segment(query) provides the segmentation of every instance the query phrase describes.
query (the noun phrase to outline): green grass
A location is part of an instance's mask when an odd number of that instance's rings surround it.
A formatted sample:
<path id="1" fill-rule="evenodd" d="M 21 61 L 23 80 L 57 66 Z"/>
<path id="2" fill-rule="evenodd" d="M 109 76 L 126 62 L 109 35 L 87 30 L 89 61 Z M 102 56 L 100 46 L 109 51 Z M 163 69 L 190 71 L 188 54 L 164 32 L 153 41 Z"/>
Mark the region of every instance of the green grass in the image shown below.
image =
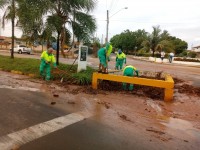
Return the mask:
<path id="1" fill-rule="evenodd" d="M 10 70 L 20 71 L 24 73 L 25 74 L 32 74 L 39 75 L 39 69 L 40 61 L 35 59 L 21 58 L 17 58 L 11 59 L 10 57 L 6 56 L 1 56 L 0 54 L 0 68 L 1 68 L 5 71 L 12 71 Z"/>
<path id="2" fill-rule="evenodd" d="M 12 70 L 19 71 L 26 75 L 30 74 L 34 74 L 36 78 L 37 77 L 40 77 L 39 72 L 40 60 L 28 58 L 17 58 L 11 59 L 10 57 L 6 56 L 1 56 L 0 54 L 0 68 L 5 71 L 10 71 Z M 70 83 L 81 85 L 86 85 L 91 84 L 92 76 L 94 69 L 87 67 L 87 70 L 76 73 L 77 69 L 77 65 L 73 65 L 73 66 L 60 63 L 60 64 L 58 67 L 59 69 L 64 71 L 68 73 L 66 74 L 65 74 L 61 72 L 56 74 L 52 73 L 52 79 L 55 80 L 59 80 L 63 77 L 64 77 L 64 81 L 66 81 Z"/>

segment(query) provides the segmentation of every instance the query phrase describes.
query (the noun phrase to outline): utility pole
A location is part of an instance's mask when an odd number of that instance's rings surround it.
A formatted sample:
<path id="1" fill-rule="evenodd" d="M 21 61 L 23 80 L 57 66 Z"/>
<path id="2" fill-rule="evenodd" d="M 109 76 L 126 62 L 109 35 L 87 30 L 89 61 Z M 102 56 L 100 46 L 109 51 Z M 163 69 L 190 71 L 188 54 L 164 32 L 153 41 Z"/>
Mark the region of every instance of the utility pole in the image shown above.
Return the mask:
<path id="1" fill-rule="evenodd" d="M 0 17 L 0 36 L 2 35 L 1 32 L 2 26 L 1 15 Z"/>
<path id="2" fill-rule="evenodd" d="M 101 44 L 102 46 L 103 44 L 103 35 L 102 33 Z"/>
<path id="3" fill-rule="evenodd" d="M 15 0 L 12 0 L 12 8 L 13 10 L 11 22 L 12 22 L 12 46 L 11 50 L 12 48 L 11 53 L 11 57 L 13 60 L 14 56 L 14 37 L 15 39 L 14 34 L 15 26 L 14 28 L 15 22 Z"/>
<path id="4" fill-rule="evenodd" d="M 107 20 L 106 33 L 106 44 L 108 41 L 108 36 L 109 24 L 109 10 L 107 10 L 107 18 L 106 22 Z"/>
<path id="5" fill-rule="evenodd" d="M 106 37 L 105 42 L 107 43 L 109 40 L 108 39 L 109 25 L 109 19 L 113 16 L 119 12 L 124 9 L 128 9 L 128 7 L 123 7 L 125 8 L 122 8 L 118 11 L 109 17 L 109 10 L 107 10 L 107 18 L 106 23 L 107 21 L 106 30 Z"/>

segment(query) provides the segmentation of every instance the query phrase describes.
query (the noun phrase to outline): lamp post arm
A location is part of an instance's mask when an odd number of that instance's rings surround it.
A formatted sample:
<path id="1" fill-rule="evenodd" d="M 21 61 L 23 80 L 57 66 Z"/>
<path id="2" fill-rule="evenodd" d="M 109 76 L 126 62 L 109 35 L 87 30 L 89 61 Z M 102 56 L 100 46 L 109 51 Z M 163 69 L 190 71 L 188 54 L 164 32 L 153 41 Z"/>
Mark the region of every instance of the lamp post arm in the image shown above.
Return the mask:
<path id="1" fill-rule="evenodd" d="M 122 8 L 110 16 L 109 18 L 113 17 L 115 15 L 124 9 L 128 9 L 128 7 L 123 7 L 125 8 Z"/>
<path id="2" fill-rule="evenodd" d="M 109 17 L 109 10 L 107 10 L 107 18 L 106 23 L 107 21 L 106 30 L 106 44 L 108 41 L 108 37 L 109 23 L 109 19 L 113 16 L 119 12 L 124 9 L 128 9 L 128 7 L 125 7 L 121 9 Z"/>

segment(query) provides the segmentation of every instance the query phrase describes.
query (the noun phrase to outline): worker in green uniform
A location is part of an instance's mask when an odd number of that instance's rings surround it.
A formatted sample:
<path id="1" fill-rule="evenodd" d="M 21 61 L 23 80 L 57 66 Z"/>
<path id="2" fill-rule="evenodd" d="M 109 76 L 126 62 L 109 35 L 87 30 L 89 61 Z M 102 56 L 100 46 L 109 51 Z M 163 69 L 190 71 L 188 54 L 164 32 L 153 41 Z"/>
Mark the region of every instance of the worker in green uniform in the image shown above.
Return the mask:
<path id="1" fill-rule="evenodd" d="M 126 65 L 126 55 L 121 51 L 123 50 L 119 49 L 117 54 L 116 55 L 116 68 L 115 66 L 116 70 L 120 70 L 118 69 L 122 70 L 124 62 Z"/>
<path id="2" fill-rule="evenodd" d="M 99 71 L 97 72 L 102 73 L 108 73 L 107 70 L 108 65 L 108 61 L 110 61 L 110 58 L 109 57 L 112 51 L 112 46 L 109 42 L 108 44 L 107 42 L 106 47 L 104 47 L 98 50 L 98 57 L 100 62 L 99 65 Z"/>
<path id="3" fill-rule="evenodd" d="M 51 77 L 51 64 L 53 64 L 54 68 L 57 68 L 56 63 L 55 56 L 54 58 L 53 52 L 53 48 L 49 48 L 47 51 L 43 51 L 43 53 L 41 55 L 40 71 L 40 75 L 44 78 L 45 78 L 45 80 L 49 81 Z"/>
<path id="4" fill-rule="evenodd" d="M 136 75 L 135 74 L 138 76 L 139 76 L 139 72 L 134 66 L 130 65 L 126 66 L 123 70 L 123 75 L 126 76 L 132 77 Z M 130 91 L 133 90 L 133 86 L 134 88 L 133 84 L 130 84 L 129 89 Z M 126 83 L 123 83 L 123 89 L 126 90 Z"/>

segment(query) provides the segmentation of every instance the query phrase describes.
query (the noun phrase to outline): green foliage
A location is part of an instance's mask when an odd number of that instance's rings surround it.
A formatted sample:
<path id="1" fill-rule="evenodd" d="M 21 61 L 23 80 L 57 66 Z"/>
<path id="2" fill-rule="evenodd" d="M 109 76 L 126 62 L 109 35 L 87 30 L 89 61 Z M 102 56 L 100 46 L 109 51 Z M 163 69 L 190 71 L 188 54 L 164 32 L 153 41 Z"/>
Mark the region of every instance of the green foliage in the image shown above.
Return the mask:
<path id="1" fill-rule="evenodd" d="M 74 81 L 73 82 L 74 84 L 83 85 L 87 85 L 91 84 L 91 77 L 87 75 L 89 74 L 83 73 L 76 73 L 78 74 L 74 74 L 73 73 L 72 78 Z"/>
<path id="2" fill-rule="evenodd" d="M 137 53 L 137 56 L 148 57 L 152 56 L 151 55 L 151 53 Z"/>
<path id="3" fill-rule="evenodd" d="M 150 49 L 153 53 L 153 54 L 158 51 L 158 52 L 165 51 L 166 53 L 175 52 L 176 55 L 181 53 L 187 49 L 187 43 L 184 41 L 175 37 L 171 36 L 170 35 L 167 30 L 162 31 L 160 28 L 160 26 L 154 26 L 153 29 L 152 33 L 149 33 L 144 30 L 138 30 L 134 32 L 127 30 L 123 32 L 120 34 L 113 36 L 110 41 L 112 41 L 111 42 L 115 48 L 122 48 L 126 53 L 135 54 L 135 52 L 136 50 L 139 55 L 143 55 L 145 53 L 143 52 L 142 54 L 140 50 L 144 50 L 146 52 L 150 52 Z"/>
<path id="4" fill-rule="evenodd" d="M 174 58 L 175 61 L 180 61 L 193 62 L 200 62 L 200 60 L 196 59 L 188 58 L 182 58 L 178 57 L 180 58 Z"/>
<path id="5" fill-rule="evenodd" d="M 27 58 L 22 58 L 24 59 L 20 58 L 10 59 L 9 57 L 5 56 L 0 56 L 0 68 L 1 68 L 6 71 L 9 71 L 14 70 L 23 72 L 25 74 L 36 74 L 34 75 L 39 76 L 39 70 L 40 60 Z"/>
<path id="6" fill-rule="evenodd" d="M 53 80 L 61 80 L 62 76 L 63 77 L 65 82 L 67 82 L 80 85 L 87 85 L 91 84 L 92 79 L 92 75 L 95 70 L 89 67 L 87 67 L 87 69 L 78 73 L 76 73 L 77 69 L 77 65 L 72 65 L 74 66 L 69 65 L 61 64 L 58 66 L 59 70 L 63 70 L 62 72 L 54 73 L 55 70 L 52 70 L 52 76 Z M 30 74 L 34 74 L 35 76 L 39 78 L 40 77 L 39 72 L 40 60 L 27 58 L 20 58 L 10 59 L 9 57 L 0 55 L 0 68 L 5 71 L 10 71 L 12 70 L 19 71 L 26 75 Z"/>
<path id="7" fill-rule="evenodd" d="M 185 57 L 189 54 L 188 53 L 186 50 L 184 51 L 177 56 L 181 57 Z"/>
<path id="8" fill-rule="evenodd" d="M 188 55 L 188 57 L 195 58 L 196 58 L 197 54 L 196 52 L 189 52 Z"/>
<path id="9" fill-rule="evenodd" d="M 178 38 L 170 36 L 169 39 L 173 44 L 174 46 L 174 50 L 175 54 L 179 54 L 186 50 L 187 50 L 188 46 L 187 42 L 184 41 Z"/>
<path id="10" fill-rule="evenodd" d="M 144 31 L 146 30 L 138 30 L 134 32 L 133 32 L 129 30 L 125 30 L 125 31 L 118 35 L 115 35 L 115 36 L 111 38 L 110 42 L 112 43 L 113 47 L 117 48 L 118 49 L 120 48 L 121 49 L 126 53 L 133 53 L 139 49 L 143 48 L 142 47 L 142 43 L 147 37 L 147 32 Z"/>

